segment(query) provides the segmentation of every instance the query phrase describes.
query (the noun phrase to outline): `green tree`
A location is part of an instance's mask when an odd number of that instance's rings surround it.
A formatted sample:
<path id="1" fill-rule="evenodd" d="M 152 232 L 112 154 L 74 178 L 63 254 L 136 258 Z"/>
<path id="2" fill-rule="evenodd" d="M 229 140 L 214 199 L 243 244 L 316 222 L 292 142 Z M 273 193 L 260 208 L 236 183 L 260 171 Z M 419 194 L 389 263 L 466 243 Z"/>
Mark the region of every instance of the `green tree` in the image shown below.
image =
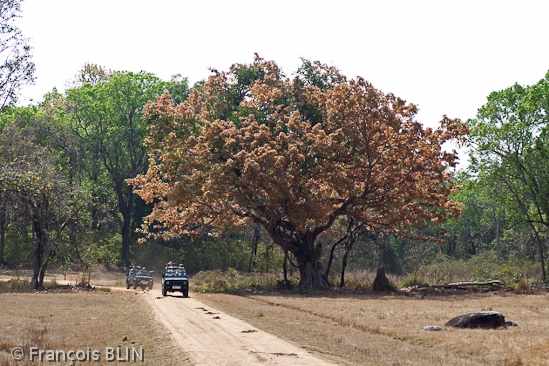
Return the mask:
<path id="1" fill-rule="evenodd" d="M 54 164 L 54 160 L 47 148 L 38 145 L 33 142 L 35 131 L 29 127 L 18 130 L 12 125 L 8 125 L 0 136 L 0 195 L 8 197 L 14 208 L 30 219 L 34 233 L 33 272 L 30 288 L 35 289 L 42 286 L 45 273 L 50 262 L 57 254 L 64 239 L 64 234 L 71 222 L 77 221 L 85 207 L 83 195 L 68 185 L 59 167 Z"/>
<path id="2" fill-rule="evenodd" d="M 549 73 L 537 84 L 528 88 L 517 84 L 504 90 L 490 94 L 487 104 L 480 108 L 476 119 L 468 121 L 471 128 L 471 171 L 481 177 L 488 177 L 495 187 L 500 185 L 501 189 L 495 190 L 492 197 L 507 205 L 507 209 L 515 221 L 521 221 L 527 224 L 533 235 L 538 248 L 543 280 L 546 279 L 544 260 L 544 242 L 549 226 L 549 167 L 547 163 L 549 155 L 549 85 Z"/>
<path id="3" fill-rule="evenodd" d="M 457 221 L 448 221 L 442 225 L 447 236 L 444 242 L 444 254 L 457 258 L 468 258 L 477 254 L 481 251 L 487 249 L 494 237 L 495 227 L 493 217 L 495 206 L 495 198 L 489 195 L 489 188 L 483 183 L 464 175 L 460 177 L 458 184 L 463 187 L 451 197 L 464 205 L 465 209 L 460 217 Z M 499 213 L 497 218 L 500 218 Z"/>
<path id="4" fill-rule="evenodd" d="M 35 78 L 34 77 L 35 66 L 32 61 L 31 48 L 28 44 L 28 40 L 23 36 L 21 32 L 15 24 L 15 20 L 19 17 L 21 0 L 2 0 L 0 3 L 0 110 L 3 110 L 6 106 L 17 102 L 19 90 L 23 85 L 33 83 Z"/>
<path id="5" fill-rule="evenodd" d="M 180 104 L 185 101 L 190 93 L 191 89 L 189 88 L 188 79 L 184 77 L 180 74 L 177 74 L 172 76 L 170 81 L 167 85 L 167 92 L 169 93 L 176 104 Z"/>
<path id="6" fill-rule="evenodd" d="M 119 223 L 122 237 L 122 257 L 126 264 L 130 264 L 130 247 L 133 212 L 135 207 L 135 195 L 125 180 L 146 172 L 147 160 L 147 152 L 144 146 L 145 130 L 141 115 L 144 104 L 165 90 L 166 84 L 151 73 L 114 72 L 105 79 L 100 80 L 94 84 L 86 83 L 79 87 L 67 90 L 66 97 L 73 130 L 78 136 L 87 155 L 86 165 L 94 185 L 112 190 L 116 199 L 117 210 L 120 215 Z"/>

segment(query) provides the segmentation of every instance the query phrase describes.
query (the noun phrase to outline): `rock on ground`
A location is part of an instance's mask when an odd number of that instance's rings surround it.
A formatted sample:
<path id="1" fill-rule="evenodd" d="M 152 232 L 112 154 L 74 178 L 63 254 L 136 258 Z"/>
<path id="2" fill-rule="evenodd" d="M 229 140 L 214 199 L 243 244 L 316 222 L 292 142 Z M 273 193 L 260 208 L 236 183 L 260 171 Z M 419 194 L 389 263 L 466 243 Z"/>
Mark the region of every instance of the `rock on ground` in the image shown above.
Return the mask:
<path id="1" fill-rule="evenodd" d="M 449 331 L 451 330 L 443 327 L 437 326 L 427 326 L 422 328 L 421 329 L 421 330 L 428 331 L 442 331 L 444 330 Z"/>
<path id="2" fill-rule="evenodd" d="M 493 311 L 483 311 L 462 315 L 454 318 L 447 322 L 444 326 L 449 326 L 461 329 L 466 328 L 474 328 L 495 329 L 505 325 L 505 317 L 501 313 Z"/>

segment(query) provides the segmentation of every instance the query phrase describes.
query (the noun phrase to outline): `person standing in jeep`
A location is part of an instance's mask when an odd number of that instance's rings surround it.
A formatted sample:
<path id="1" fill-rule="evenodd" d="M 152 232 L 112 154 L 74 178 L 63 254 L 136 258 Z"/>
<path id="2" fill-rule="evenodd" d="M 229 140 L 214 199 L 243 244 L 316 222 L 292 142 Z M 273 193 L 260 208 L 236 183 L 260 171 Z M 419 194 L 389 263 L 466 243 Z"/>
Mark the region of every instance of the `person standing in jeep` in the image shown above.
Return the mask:
<path id="1" fill-rule="evenodd" d="M 154 281 L 151 275 L 152 271 L 147 270 L 145 267 L 135 266 L 131 266 L 127 274 L 126 279 L 126 288 L 128 289 L 132 286 L 134 290 L 138 287 L 144 290 L 148 287 L 152 291 Z"/>
<path id="2" fill-rule="evenodd" d="M 186 269 L 181 265 L 177 266 L 173 265 L 167 265 L 164 270 L 162 277 L 162 295 L 166 296 L 167 292 L 182 292 L 183 297 L 188 297 L 188 287 L 189 289 L 188 277 Z"/>

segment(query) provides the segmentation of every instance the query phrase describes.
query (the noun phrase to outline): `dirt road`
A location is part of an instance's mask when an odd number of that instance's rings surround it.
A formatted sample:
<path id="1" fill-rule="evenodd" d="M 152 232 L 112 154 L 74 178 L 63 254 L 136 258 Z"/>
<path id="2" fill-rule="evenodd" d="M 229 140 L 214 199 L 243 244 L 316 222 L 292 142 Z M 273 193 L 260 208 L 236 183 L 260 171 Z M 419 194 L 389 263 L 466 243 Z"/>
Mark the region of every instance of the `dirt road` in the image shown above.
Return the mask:
<path id="1" fill-rule="evenodd" d="M 191 297 L 185 299 L 178 293 L 162 297 L 159 289 L 155 289 L 151 292 L 147 292 L 147 298 L 159 319 L 169 330 L 184 352 L 190 356 L 194 364 L 198 366 L 213 365 L 211 366 L 276 365 L 294 366 L 301 365 L 313 365 L 324 366 L 333 365 L 314 356 L 303 349 L 293 345 L 235 318 L 207 306 Z"/>
<path id="2" fill-rule="evenodd" d="M 314 356 L 304 349 L 300 348 L 256 328 L 240 320 L 205 305 L 192 297 L 185 298 L 179 293 L 169 293 L 167 297 L 162 297 L 160 287 L 160 280 L 156 279 L 156 288 L 151 291 L 145 291 L 144 295 L 154 311 L 159 321 L 167 327 L 172 336 L 181 347 L 182 352 L 190 357 L 193 364 L 197 366 L 232 366 L 259 365 L 270 366 L 279 365 L 290 366 L 313 365 L 323 366 L 334 365 Z M 125 279 L 118 273 L 102 273 L 93 276 L 95 286 L 106 286 L 117 291 L 137 291 L 131 289 L 127 290 L 123 287 L 119 287 Z M 78 278 L 65 281 L 62 274 L 49 275 L 48 280 L 55 279 L 58 284 L 74 284 Z M 15 274 L 0 272 L 0 280 L 7 280 L 13 278 Z M 27 279 L 31 276 L 31 271 L 21 272 L 21 276 Z"/>

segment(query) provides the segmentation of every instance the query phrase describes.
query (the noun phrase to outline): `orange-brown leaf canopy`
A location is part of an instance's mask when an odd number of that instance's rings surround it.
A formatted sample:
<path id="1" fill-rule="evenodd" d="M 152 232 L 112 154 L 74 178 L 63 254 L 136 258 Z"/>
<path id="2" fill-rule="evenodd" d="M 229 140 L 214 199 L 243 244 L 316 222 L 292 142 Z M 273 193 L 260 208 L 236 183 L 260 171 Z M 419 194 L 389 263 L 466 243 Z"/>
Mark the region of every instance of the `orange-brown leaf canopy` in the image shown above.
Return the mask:
<path id="1" fill-rule="evenodd" d="M 384 229 L 429 221 L 439 222 L 459 214 L 460 206 L 448 197 L 452 191 L 448 168 L 456 165 L 456 154 L 444 152 L 441 147 L 446 141 L 464 138 L 468 128 L 458 120 L 443 119 L 439 130 L 426 129 L 414 119 L 418 108 L 390 94 L 384 94 L 361 77 L 350 81 L 336 69 L 317 63 L 305 63 L 306 69 L 292 79 L 286 78 L 274 63 L 257 57 L 252 65 L 235 65 L 226 73 L 215 71 L 200 91 L 195 89 L 185 103 L 175 105 L 167 93 L 145 107 L 144 118 L 149 126 L 150 167 L 146 175 L 139 176 L 132 181 L 137 192 L 148 202 L 156 202 L 154 211 L 148 218 L 165 236 L 200 235 L 206 227 L 225 228 L 253 221 L 266 227 L 272 235 L 276 232 L 292 235 L 311 233 L 315 236 L 329 229 L 338 217 L 347 216 L 371 228 Z"/>

